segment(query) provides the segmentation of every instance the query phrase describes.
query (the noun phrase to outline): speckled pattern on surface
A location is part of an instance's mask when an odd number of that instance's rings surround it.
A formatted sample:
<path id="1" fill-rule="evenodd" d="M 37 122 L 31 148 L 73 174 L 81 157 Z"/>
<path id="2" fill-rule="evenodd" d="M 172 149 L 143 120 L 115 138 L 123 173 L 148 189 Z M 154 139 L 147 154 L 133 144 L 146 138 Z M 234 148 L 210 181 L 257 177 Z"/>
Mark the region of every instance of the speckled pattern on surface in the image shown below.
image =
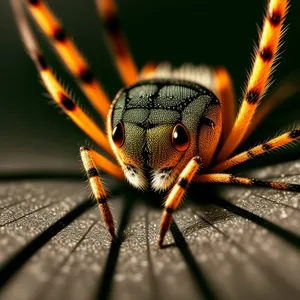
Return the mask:
<path id="1" fill-rule="evenodd" d="M 159 250 L 156 245 L 161 209 L 141 201 L 146 195 L 129 190 L 125 192 L 121 189 L 111 190 L 113 209 L 122 238 L 112 245 L 94 202 L 88 199 L 85 181 L 73 179 L 39 179 L 0 181 L 0 300 L 17 299 L 149 299 L 300 299 L 300 195 L 292 192 L 280 192 L 268 189 L 232 187 L 221 187 L 218 196 L 207 196 L 203 190 L 194 188 L 190 194 L 192 201 L 187 201 L 176 214 L 165 243 L 170 246 Z M 300 183 L 300 162 L 291 162 L 252 172 L 252 177 L 276 179 L 292 183 Z"/>

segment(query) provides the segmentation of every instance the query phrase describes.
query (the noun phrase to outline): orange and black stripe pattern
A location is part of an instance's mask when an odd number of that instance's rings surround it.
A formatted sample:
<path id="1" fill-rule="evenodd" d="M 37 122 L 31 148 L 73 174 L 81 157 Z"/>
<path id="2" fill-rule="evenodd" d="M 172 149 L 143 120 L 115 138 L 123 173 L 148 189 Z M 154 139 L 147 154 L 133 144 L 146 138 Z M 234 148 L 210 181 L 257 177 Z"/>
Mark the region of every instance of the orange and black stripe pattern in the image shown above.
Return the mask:
<path id="1" fill-rule="evenodd" d="M 220 150 L 216 157 L 217 164 L 210 168 L 208 174 L 197 174 L 201 163 L 200 157 L 193 157 L 181 172 L 166 199 L 160 225 L 159 245 L 161 248 L 165 236 L 169 228 L 174 212 L 182 201 L 189 184 L 193 181 L 200 183 L 220 183 L 272 188 L 287 191 L 300 192 L 300 185 L 238 177 L 222 172 L 265 153 L 287 145 L 300 138 L 300 128 L 292 130 L 230 158 L 235 149 L 240 145 L 262 119 L 283 97 L 278 97 L 276 101 L 265 103 L 260 113 L 255 115 L 258 106 L 270 82 L 270 78 L 283 32 L 283 25 L 289 4 L 289 0 L 269 0 L 267 11 L 260 39 L 259 45 L 256 50 L 254 62 L 244 94 L 239 112 L 235 121 L 235 97 L 231 80 L 227 71 L 223 68 L 215 69 L 216 89 L 221 105 L 223 120 L 215 123 L 205 115 L 203 119 L 206 125 L 216 130 L 222 128 L 222 139 L 219 145 Z M 42 0 L 24 0 L 35 20 L 45 34 L 52 42 L 61 59 L 69 70 L 79 82 L 82 89 L 100 114 L 109 121 L 113 110 L 110 110 L 110 103 L 100 84 L 95 79 L 86 61 L 52 12 Z M 115 157 L 106 135 L 77 105 L 55 77 L 44 56 L 28 24 L 21 0 L 11 0 L 16 16 L 17 23 L 26 47 L 39 72 L 44 84 L 54 100 L 75 123 L 106 152 Z M 139 75 L 121 27 L 117 12 L 116 0 L 97 0 L 98 9 L 103 20 L 108 40 L 115 58 L 116 65 L 125 84 L 130 85 L 138 79 L 152 78 L 156 72 L 157 64 L 147 64 Z M 122 168 L 100 154 L 85 147 L 80 147 L 80 153 L 82 162 L 93 194 L 99 206 L 105 224 L 113 239 L 116 239 L 114 220 L 108 203 L 107 198 L 97 167 L 119 179 L 124 179 Z M 213 144 L 209 143 L 201 156 L 203 160 L 202 167 L 207 171 L 206 166 L 215 152 Z M 295 92 L 297 88 L 291 90 L 287 86 L 286 91 Z M 111 136 L 111 130 L 109 126 L 107 135 Z"/>
<path id="2" fill-rule="evenodd" d="M 138 71 L 131 54 L 129 50 L 128 44 L 124 34 L 121 28 L 120 22 L 118 16 L 117 8 L 116 4 L 114 0 L 97 0 L 97 4 L 98 10 L 100 15 L 103 20 L 104 28 L 107 34 L 107 38 L 113 54 L 115 61 L 117 67 L 123 81 L 127 85 L 133 84 L 138 78 Z"/>
<path id="3" fill-rule="evenodd" d="M 300 71 L 298 70 L 289 75 L 285 80 L 279 82 L 276 87 L 272 89 L 271 93 L 265 97 L 263 103 L 261 104 L 256 112 L 254 117 L 243 140 L 244 142 L 253 132 L 273 109 L 279 105 L 285 100 L 300 92 L 299 77 L 300 79 Z"/>
<path id="4" fill-rule="evenodd" d="M 164 206 L 164 210 L 161 221 L 160 226 L 160 232 L 158 245 L 161 247 L 166 233 L 167 232 L 171 222 L 173 212 L 175 211 L 182 200 L 188 186 L 193 179 L 200 166 L 201 162 L 200 157 L 194 157 L 187 165 L 183 170 L 179 176 L 178 179 L 168 196 Z"/>
<path id="5" fill-rule="evenodd" d="M 75 103 L 59 82 L 57 80 L 53 74 L 50 68 L 45 64 L 40 65 L 40 74 L 43 81 L 48 91 L 51 95 L 54 100 L 74 122 L 80 128 L 100 146 L 108 153 L 109 153 L 113 156 L 114 155 L 110 147 L 105 134 L 94 122 L 90 117 L 86 115 L 82 109 L 77 105 Z M 45 61 L 40 54 L 39 59 L 39 64 L 41 60 L 45 63 Z"/>
<path id="6" fill-rule="evenodd" d="M 110 102 L 107 97 L 101 86 L 94 77 L 86 61 L 76 47 L 74 43 L 66 33 L 62 26 L 52 12 L 42 0 L 27 0 L 29 8 L 35 20 L 45 34 L 52 42 L 61 59 L 69 70 L 78 80 L 83 91 L 96 109 L 103 117 L 105 120 L 110 106 Z"/>
<path id="7" fill-rule="evenodd" d="M 58 81 L 49 67 L 43 54 L 40 49 L 38 44 L 30 28 L 20 1 L 14 0 L 12 2 L 17 22 L 22 38 L 27 49 L 39 72 L 47 91 L 49 92 L 53 99 L 75 123 L 80 128 L 109 154 L 114 155 L 112 150 L 103 131 L 87 116 L 79 106 L 77 106 L 70 96 Z"/>
<path id="8" fill-rule="evenodd" d="M 222 161 L 228 158 L 232 153 L 240 144 L 248 129 L 253 116 L 258 105 L 269 83 L 270 75 L 275 58 L 280 44 L 280 40 L 283 30 L 283 25 L 288 8 L 288 0 L 270 0 L 268 6 L 263 28 L 258 49 L 257 49 L 253 67 L 248 82 L 241 106 L 233 127 L 228 137 L 220 151 L 217 157 L 217 161 Z"/>
<path id="9" fill-rule="evenodd" d="M 113 240 L 117 239 L 116 238 L 115 229 L 113 217 L 111 211 L 107 202 L 107 197 L 100 178 L 99 173 L 93 160 L 90 154 L 90 150 L 86 147 L 81 147 L 80 150 L 81 159 L 88 178 L 91 189 L 94 196 L 98 204 L 104 221 L 107 228 L 111 235 Z"/>
<path id="10" fill-rule="evenodd" d="M 289 191 L 296 192 L 300 192 L 300 185 L 296 184 L 283 183 L 279 182 L 267 181 L 255 179 L 241 177 L 237 177 L 230 174 L 216 173 L 214 174 L 207 174 L 199 175 L 195 177 L 195 182 L 202 183 L 218 183 L 233 184 L 251 186 L 271 188 L 279 190 Z"/>
<path id="11" fill-rule="evenodd" d="M 100 154 L 94 150 L 90 149 L 90 155 L 92 156 L 93 160 L 97 166 L 98 167 L 103 171 L 108 174 L 112 176 L 121 180 L 124 180 L 124 174 L 121 167 L 117 164 L 113 163 L 112 161 Z"/>
<path id="12" fill-rule="evenodd" d="M 269 151 L 274 150 L 289 144 L 300 138 L 300 129 L 294 129 L 293 131 L 287 132 L 272 139 L 267 142 L 261 144 L 248 150 L 236 155 L 233 157 L 211 168 L 209 172 L 217 173 L 225 171 L 231 168 L 236 165 L 240 164 L 256 157 L 265 153 Z"/>

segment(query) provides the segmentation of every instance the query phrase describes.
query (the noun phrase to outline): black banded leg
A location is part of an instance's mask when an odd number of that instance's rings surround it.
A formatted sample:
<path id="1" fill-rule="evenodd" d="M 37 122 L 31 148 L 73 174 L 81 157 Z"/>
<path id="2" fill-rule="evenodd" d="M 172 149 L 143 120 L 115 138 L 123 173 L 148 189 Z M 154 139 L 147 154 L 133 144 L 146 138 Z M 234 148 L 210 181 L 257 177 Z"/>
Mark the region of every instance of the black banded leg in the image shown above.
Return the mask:
<path id="1" fill-rule="evenodd" d="M 300 192 L 300 185 L 296 184 L 291 184 L 271 181 L 267 181 L 255 179 L 240 177 L 236 177 L 230 174 L 216 173 L 214 174 L 206 174 L 196 175 L 194 181 L 200 183 L 218 183 L 233 184 L 249 186 L 260 187 L 270 188 L 280 190 L 296 192 Z"/>
<path id="2" fill-rule="evenodd" d="M 108 43 L 110 47 L 118 70 L 125 85 L 131 85 L 137 80 L 138 76 L 138 70 L 131 53 L 125 35 L 122 30 L 118 14 L 117 8 L 117 4 L 115 0 L 96 0 L 97 7 L 100 15 L 103 20 L 103 23 Z"/>
<path id="3" fill-rule="evenodd" d="M 254 116 L 250 125 L 243 140 L 244 142 L 252 134 L 254 130 L 256 130 L 261 123 L 274 109 L 285 101 L 289 99 L 300 92 L 299 78 L 300 78 L 300 69 L 294 72 L 278 83 L 270 92 L 270 94 L 265 96 L 263 103 L 262 103 Z"/>
<path id="4" fill-rule="evenodd" d="M 295 130 L 289 131 L 274 138 L 268 141 L 258 145 L 248 150 L 238 154 L 233 157 L 210 168 L 209 173 L 220 173 L 225 171 L 235 166 L 245 162 L 256 157 L 265 153 L 291 144 L 300 138 L 300 130 L 298 126 Z"/>
<path id="5" fill-rule="evenodd" d="M 199 157 L 193 157 L 183 170 L 179 176 L 177 181 L 170 192 L 165 203 L 165 206 L 160 225 L 160 232 L 158 244 L 159 247 L 162 247 L 164 238 L 169 228 L 172 218 L 172 213 L 176 210 L 182 199 L 189 184 L 193 179 L 200 166 L 201 161 Z"/>
<path id="6" fill-rule="evenodd" d="M 216 158 L 216 162 L 221 162 L 229 158 L 231 154 L 235 151 L 244 139 L 250 126 L 252 120 L 264 94 L 271 81 L 271 74 L 274 69 L 277 53 L 281 43 L 281 38 L 284 32 L 284 22 L 286 14 L 288 10 L 289 4 L 289 0 L 269 0 L 268 6 L 262 30 L 260 36 L 260 41 L 255 53 L 255 57 L 252 68 L 248 78 L 248 82 L 243 96 L 243 100 L 233 126 L 230 132 L 220 150 Z"/>
<path id="7" fill-rule="evenodd" d="M 120 180 L 124 180 L 124 174 L 122 168 L 94 150 L 88 148 L 84 146 L 80 148 L 80 151 L 88 151 L 90 156 L 93 160 L 96 166 L 101 170 L 107 174 L 108 174 Z"/>
<path id="8" fill-rule="evenodd" d="M 99 206 L 103 219 L 108 230 L 113 240 L 116 240 L 114 221 L 111 211 L 107 202 L 107 197 L 100 178 L 98 171 L 88 148 L 84 147 L 81 147 L 80 150 L 81 159 L 88 178 L 91 189 L 94 196 Z"/>
<path id="9" fill-rule="evenodd" d="M 87 62 L 70 37 L 66 32 L 63 27 L 49 7 L 45 4 L 43 0 L 18 0 L 18 2 L 25 2 L 27 5 L 31 14 L 39 27 L 53 45 L 56 51 L 66 67 L 77 80 L 80 87 L 94 107 L 100 113 L 104 120 L 106 120 L 110 105 L 109 99 L 101 85 L 93 75 Z M 21 5 L 19 9 L 22 9 Z M 19 22 L 18 19 L 15 21 Z"/>
<path id="10" fill-rule="evenodd" d="M 29 55 L 35 64 L 38 71 L 47 90 L 54 100 L 72 120 L 72 121 L 102 148 L 114 158 L 114 154 L 108 142 L 106 135 L 86 113 L 78 106 L 76 104 L 54 75 L 44 56 L 34 35 L 29 25 L 21 0 L 11 0 L 12 5 L 19 31 Z"/>

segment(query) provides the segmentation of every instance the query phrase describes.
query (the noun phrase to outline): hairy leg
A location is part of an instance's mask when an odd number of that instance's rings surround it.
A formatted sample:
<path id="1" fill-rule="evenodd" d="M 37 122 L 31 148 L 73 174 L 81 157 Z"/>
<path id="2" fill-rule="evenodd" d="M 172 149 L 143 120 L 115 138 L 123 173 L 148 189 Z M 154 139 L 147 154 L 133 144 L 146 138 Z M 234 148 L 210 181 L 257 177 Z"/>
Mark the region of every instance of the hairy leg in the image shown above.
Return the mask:
<path id="1" fill-rule="evenodd" d="M 161 219 L 160 230 L 158 245 L 160 247 L 162 247 L 164 238 L 169 228 L 172 218 L 173 213 L 181 202 L 189 183 L 192 181 L 196 173 L 199 168 L 201 161 L 199 157 L 193 157 L 183 170 L 179 176 L 177 181 L 174 186 L 171 190 L 168 196 L 164 206 L 164 211 Z"/>
<path id="2" fill-rule="evenodd" d="M 85 114 L 80 107 L 78 107 L 67 92 L 58 81 L 49 67 L 41 50 L 31 30 L 19 0 L 13 0 L 12 2 L 21 36 L 31 58 L 34 62 L 45 86 L 47 90 L 55 101 L 72 120 L 77 126 L 81 129 L 101 147 L 108 153 L 114 157 L 114 155 L 104 132 L 94 123 L 92 119 Z"/>
<path id="3" fill-rule="evenodd" d="M 111 212 L 110 208 L 107 202 L 107 197 L 104 189 L 97 169 L 94 161 L 89 150 L 85 147 L 81 147 L 80 152 L 82 162 L 88 178 L 89 182 L 93 195 L 99 206 L 99 208 L 106 226 L 113 240 L 116 240 L 115 228 L 113 216 Z"/>
<path id="4" fill-rule="evenodd" d="M 272 89 L 271 93 L 265 98 L 263 102 L 258 109 L 253 119 L 243 140 L 243 141 L 247 139 L 252 133 L 260 124 L 270 112 L 287 99 L 291 97 L 300 92 L 300 87 L 299 83 L 300 77 L 300 71 L 298 70 L 290 75 L 283 81 L 279 83 L 276 87 Z"/>
<path id="5" fill-rule="evenodd" d="M 270 151 L 274 150 L 292 143 L 300 138 L 300 129 L 294 129 L 294 130 L 287 132 L 276 137 L 268 141 L 254 147 L 248 150 L 236 155 L 233 157 L 223 162 L 216 165 L 209 169 L 209 172 L 216 173 L 223 172 L 233 167 L 256 157 Z"/>
<path id="6" fill-rule="evenodd" d="M 280 190 L 296 192 L 300 192 L 300 185 L 277 182 L 271 181 L 267 181 L 242 177 L 237 177 L 230 174 L 216 173 L 212 173 L 214 174 L 210 174 L 196 175 L 195 178 L 194 182 L 201 183 L 218 183 L 233 184 L 249 186 L 264 187 L 266 187 Z"/>
<path id="7" fill-rule="evenodd" d="M 115 63 L 122 79 L 125 84 L 128 85 L 133 84 L 138 78 L 138 71 L 136 65 L 132 56 L 129 49 L 127 41 L 123 32 L 121 28 L 120 23 L 118 16 L 117 7 L 115 0 L 96 0 L 97 7 L 100 15 L 104 22 L 104 26 L 108 42 L 115 60 Z"/>
<path id="8" fill-rule="evenodd" d="M 240 144 L 244 138 L 251 123 L 251 121 L 263 95 L 267 88 L 270 82 L 270 75 L 272 71 L 277 52 L 280 45 L 280 41 L 283 31 L 282 29 L 288 7 L 288 0 L 270 0 L 269 3 L 260 40 L 259 46 L 256 50 L 254 64 L 248 82 L 240 109 L 231 131 L 223 146 L 219 152 L 216 159 L 219 162 L 223 161 L 229 157 Z"/>
<path id="9" fill-rule="evenodd" d="M 95 79 L 89 67 L 87 62 L 83 56 L 79 51 L 72 40 L 67 34 L 58 20 L 53 13 L 42 0 L 24 0 L 28 3 L 28 7 L 35 20 L 44 33 L 53 44 L 54 48 L 68 69 L 75 77 L 78 81 L 81 88 L 89 100 L 105 121 L 110 106 L 110 102 L 100 83 Z"/>

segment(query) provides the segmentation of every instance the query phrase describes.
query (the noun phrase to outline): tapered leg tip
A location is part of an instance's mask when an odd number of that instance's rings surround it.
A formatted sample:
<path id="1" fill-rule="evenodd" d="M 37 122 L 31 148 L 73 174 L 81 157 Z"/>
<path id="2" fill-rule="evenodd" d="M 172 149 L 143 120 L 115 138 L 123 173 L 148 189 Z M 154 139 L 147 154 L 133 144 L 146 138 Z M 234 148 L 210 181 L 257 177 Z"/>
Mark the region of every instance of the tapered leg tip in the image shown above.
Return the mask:
<path id="1" fill-rule="evenodd" d="M 80 148 L 80 152 L 84 151 L 88 151 L 89 149 L 89 148 L 85 146 L 81 146 Z"/>
<path id="2" fill-rule="evenodd" d="M 117 236 L 114 232 L 109 234 L 111 234 L 112 241 L 116 242 L 117 238 Z"/>
<path id="3" fill-rule="evenodd" d="M 161 248 L 159 249 L 163 248 L 163 239 L 159 239 L 158 243 L 157 244 L 158 248 Z"/>

